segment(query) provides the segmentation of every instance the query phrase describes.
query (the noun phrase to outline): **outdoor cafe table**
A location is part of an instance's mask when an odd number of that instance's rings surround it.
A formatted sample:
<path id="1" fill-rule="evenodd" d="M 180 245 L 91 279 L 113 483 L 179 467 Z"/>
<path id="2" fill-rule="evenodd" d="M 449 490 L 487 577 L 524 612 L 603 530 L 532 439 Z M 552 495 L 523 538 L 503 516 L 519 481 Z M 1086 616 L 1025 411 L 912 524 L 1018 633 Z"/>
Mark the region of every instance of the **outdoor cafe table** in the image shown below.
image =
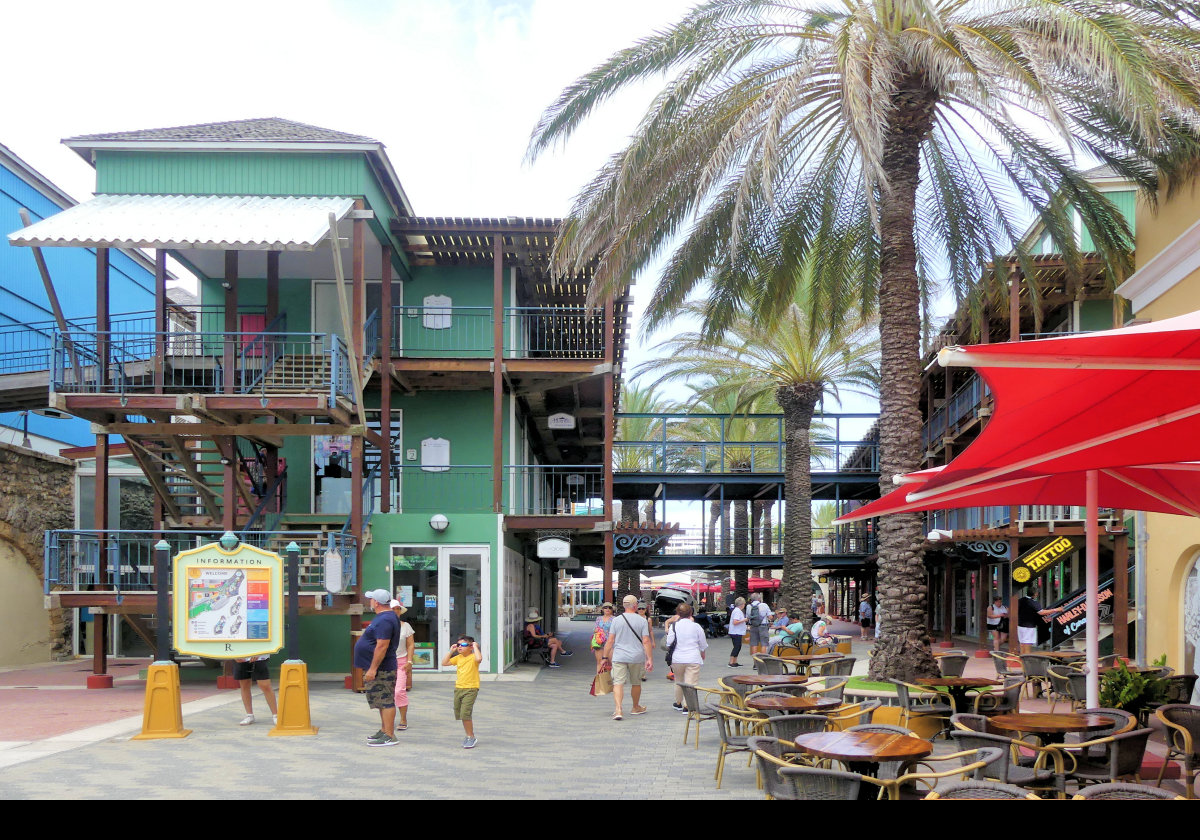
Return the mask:
<path id="1" fill-rule="evenodd" d="M 810 681 L 807 677 L 795 675 L 763 675 L 748 674 L 740 675 L 729 678 L 732 683 L 744 686 L 785 686 L 804 685 Z"/>
<path id="2" fill-rule="evenodd" d="M 746 700 L 747 707 L 761 711 L 781 711 L 791 713 L 820 713 L 832 710 L 842 705 L 841 701 L 830 698 L 821 698 L 808 696 L 792 697 L 751 697 Z"/>
<path id="3" fill-rule="evenodd" d="M 805 671 L 815 665 L 820 664 L 825 661 L 830 661 L 842 658 L 844 654 L 836 653 L 825 653 L 823 654 L 797 654 L 783 655 L 778 658 L 787 660 L 795 665 L 797 672 Z"/>
<path id="4" fill-rule="evenodd" d="M 994 679 L 978 677 L 940 677 L 936 678 L 919 678 L 915 680 L 916 684 L 928 687 L 945 687 L 949 695 L 953 698 L 956 711 L 963 712 L 969 708 L 967 692 L 972 689 L 978 689 L 996 686 L 1002 684 Z"/>
<path id="5" fill-rule="evenodd" d="M 794 743 L 804 752 L 820 757 L 843 761 L 851 772 L 876 778 L 880 762 L 899 761 L 913 761 L 929 755 L 933 750 L 933 743 L 911 736 L 888 733 L 853 731 L 809 733 L 797 736 Z M 865 784 L 860 787 L 859 799 L 875 799 L 878 792 L 874 785 Z"/>
<path id="6" fill-rule="evenodd" d="M 988 719 L 992 726 L 1005 731 L 1038 736 L 1043 744 L 1051 740 L 1050 736 L 1061 736 L 1068 733 L 1087 732 L 1114 727 L 1117 721 L 1111 716 L 1092 713 L 1016 713 L 993 716 Z"/>

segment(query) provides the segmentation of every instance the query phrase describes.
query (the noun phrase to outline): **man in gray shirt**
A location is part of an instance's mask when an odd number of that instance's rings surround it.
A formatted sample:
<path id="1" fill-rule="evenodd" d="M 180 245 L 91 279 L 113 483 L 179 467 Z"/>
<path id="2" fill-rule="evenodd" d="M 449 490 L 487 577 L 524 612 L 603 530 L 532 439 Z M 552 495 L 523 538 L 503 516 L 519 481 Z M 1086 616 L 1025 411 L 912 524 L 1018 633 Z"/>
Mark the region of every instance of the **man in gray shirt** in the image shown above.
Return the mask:
<path id="1" fill-rule="evenodd" d="M 622 720 L 624 685 L 631 685 L 632 715 L 643 714 L 648 710 L 639 704 L 643 673 L 653 671 L 652 642 L 648 621 L 636 613 L 638 600 L 634 595 L 626 595 L 622 601 L 624 613 L 613 619 L 612 628 L 603 650 L 603 661 L 612 663 L 613 694 L 615 705 L 613 720 Z"/>

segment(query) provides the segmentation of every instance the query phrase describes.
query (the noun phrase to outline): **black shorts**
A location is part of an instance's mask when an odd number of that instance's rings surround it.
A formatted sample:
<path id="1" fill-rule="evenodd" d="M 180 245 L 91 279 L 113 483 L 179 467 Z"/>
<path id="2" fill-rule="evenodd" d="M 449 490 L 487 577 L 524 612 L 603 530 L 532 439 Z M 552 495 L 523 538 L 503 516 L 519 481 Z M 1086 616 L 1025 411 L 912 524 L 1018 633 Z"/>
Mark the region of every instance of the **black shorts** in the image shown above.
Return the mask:
<path id="1" fill-rule="evenodd" d="M 1000 620 L 998 624 L 994 625 L 989 624 L 988 629 L 994 632 L 1005 633 L 1009 633 L 1007 617 Z"/>
<path id="2" fill-rule="evenodd" d="M 268 664 L 268 660 L 261 660 L 249 662 L 234 662 L 233 676 L 237 680 L 245 680 L 252 679 L 256 681 L 270 680 L 270 676 Z"/>
<path id="3" fill-rule="evenodd" d="M 873 620 L 870 618 L 864 618 L 859 621 L 862 628 L 869 628 L 873 626 Z"/>

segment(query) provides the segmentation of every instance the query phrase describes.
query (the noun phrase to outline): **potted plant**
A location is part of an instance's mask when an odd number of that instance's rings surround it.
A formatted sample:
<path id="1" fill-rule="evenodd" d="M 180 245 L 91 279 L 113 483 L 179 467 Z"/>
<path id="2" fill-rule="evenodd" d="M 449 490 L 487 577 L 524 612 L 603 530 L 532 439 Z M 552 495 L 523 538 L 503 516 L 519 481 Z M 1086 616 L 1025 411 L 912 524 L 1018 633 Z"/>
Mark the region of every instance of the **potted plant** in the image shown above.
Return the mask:
<path id="1" fill-rule="evenodd" d="M 1102 675 L 1099 694 L 1101 707 L 1119 709 L 1138 715 L 1150 704 L 1161 704 L 1165 699 L 1167 691 L 1167 679 L 1146 676 L 1138 672 L 1129 670 L 1124 661 L 1118 660 L 1117 665 Z M 1165 654 L 1152 663 L 1157 667 L 1164 667 L 1166 660 Z"/>

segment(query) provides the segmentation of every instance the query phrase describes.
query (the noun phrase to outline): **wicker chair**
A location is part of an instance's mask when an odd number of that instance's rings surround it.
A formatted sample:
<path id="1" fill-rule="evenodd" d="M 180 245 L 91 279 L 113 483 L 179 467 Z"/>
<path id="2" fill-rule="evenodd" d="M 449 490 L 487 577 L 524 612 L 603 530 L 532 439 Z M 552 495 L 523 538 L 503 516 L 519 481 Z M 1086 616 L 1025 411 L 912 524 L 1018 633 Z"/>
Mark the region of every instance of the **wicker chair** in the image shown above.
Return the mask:
<path id="1" fill-rule="evenodd" d="M 828 721 L 823 715 L 797 714 L 790 714 L 771 717 L 763 722 L 762 729 L 772 737 L 788 741 L 794 741 L 798 735 L 825 731 L 828 727 Z"/>
<path id="2" fill-rule="evenodd" d="M 1020 658 L 1023 674 L 1029 684 L 1030 696 L 1035 696 L 1041 688 L 1049 686 L 1049 678 L 1047 674 L 1047 669 L 1050 665 L 1057 664 L 1057 660 L 1052 657 L 1032 653 L 1030 654 L 1022 654 Z"/>
<path id="3" fill-rule="evenodd" d="M 857 659 L 849 656 L 843 656 L 838 658 L 815 663 L 810 670 L 810 674 L 823 677 L 838 676 L 850 677 Z"/>
<path id="4" fill-rule="evenodd" d="M 954 729 L 971 732 L 978 732 L 992 734 L 1001 734 L 991 725 L 987 716 L 979 714 L 965 713 L 956 713 L 950 717 L 950 723 Z"/>
<path id="5" fill-rule="evenodd" d="M 874 780 L 857 774 L 820 768 L 799 766 L 778 767 L 777 772 L 785 781 L 791 781 L 796 787 L 798 797 L 805 800 L 857 800 L 863 783 L 872 784 Z"/>
<path id="6" fill-rule="evenodd" d="M 760 735 L 764 718 L 745 716 L 743 710 L 722 705 L 718 708 L 717 719 L 721 741 L 715 775 L 718 790 L 721 787 L 726 756 L 732 753 L 743 752 L 751 752 L 748 742 L 749 737 Z"/>
<path id="7" fill-rule="evenodd" d="M 887 680 L 896 686 L 898 702 L 903 711 L 900 724 L 906 726 L 912 716 L 924 716 L 939 717 L 944 720 L 944 728 L 949 726 L 949 716 L 957 712 L 953 696 L 894 679 Z M 914 699 L 914 695 L 923 699 Z"/>
<path id="8" fill-rule="evenodd" d="M 1060 665 L 1049 665 L 1046 670 L 1048 680 L 1050 685 L 1049 694 L 1051 701 L 1051 714 L 1055 709 L 1058 701 L 1067 701 L 1073 711 L 1077 705 L 1085 703 L 1086 694 L 1083 699 L 1074 694 L 1071 679 L 1071 675 L 1082 676 L 1074 669 Z"/>
<path id="9" fill-rule="evenodd" d="M 947 784 L 940 789 L 931 791 L 924 799 L 978 799 L 1039 800 L 1037 796 L 1018 787 L 999 783 L 983 781 L 967 781 Z"/>
<path id="10" fill-rule="evenodd" d="M 1020 659 L 1014 656 L 991 650 L 990 655 L 993 661 L 996 672 L 996 676 L 1001 679 L 1010 676 L 1023 676 L 1023 671 L 1021 665 Z"/>
<path id="11" fill-rule="evenodd" d="M 755 736 L 748 739 L 749 748 L 753 751 L 758 767 L 759 781 L 768 800 L 800 800 L 799 790 L 791 780 L 780 776 L 777 771 L 781 767 L 794 766 L 784 759 L 784 749 L 795 745 L 783 743 L 779 739 L 763 736 Z"/>
<path id="12" fill-rule="evenodd" d="M 793 695 L 788 692 L 764 689 L 748 693 L 745 698 L 747 702 L 753 699 L 768 698 L 791 698 Z M 786 710 L 782 709 L 774 710 L 769 710 L 752 709 L 748 706 L 748 714 L 757 714 L 765 716 L 769 718 L 790 713 Z"/>
<path id="13" fill-rule="evenodd" d="M 1115 782 L 1131 776 L 1140 782 L 1140 771 L 1149 738 L 1153 733 L 1153 729 L 1146 728 L 1124 732 L 1072 745 L 1064 750 L 1065 754 L 1074 760 L 1075 766 L 1068 770 L 1068 778 L 1075 780 L 1081 787 L 1090 783 Z M 1096 756 L 1095 748 L 1102 748 L 1102 755 Z"/>
<path id="14" fill-rule="evenodd" d="M 969 775 L 976 780 L 982 779 L 984 771 L 988 766 L 1002 760 L 1004 749 L 991 747 L 989 748 L 971 749 L 938 756 L 930 756 L 918 762 L 913 766 L 926 768 L 922 770 L 913 770 L 890 780 L 881 779 L 889 798 L 895 800 L 921 798 L 919 785 L 924 784 L 929 790 L 933 790 L 936 781 L 957 776 L 961 780 L 965 780 Z M 936 772 L 931 765 L 940 762 L 958 762 L 950 769 Z"/>
<path id="15" fill-rule="evenodd" d="M 754 686 L 728 682 L 724 678 L 720 678 L 717 683 L 723 692 L 735 694 L 736 698 L 735 705 L 746 711 L 745 699 L 748 694 L 752 693 L 758 689 Z M 727 704 L 725 700 L 721 702 Z"/>
<path id="16" fill-rule="evenodd" d="M 1159 788 L 1136 784 L 1124 783 L 1108 783 L 1093 785 L 1085 788 L 1071 798 L 1075 800 L 1092 799 L 1124 800 L 1183 800 L 1184 797 Z"/>
<path id="17" fill-rule="evenodd" d="M 973 706 L 973 712 L 977 714 L 994 715 L 1019 712 L 1022 689 L 1026 686 L 1027 681 L 1018 677 L 1005 677 L 1004 685 L 1000 690 L 991 692 L 982 692 L 976 695 Z"/>
<path id="18" fill-rule="evenodd" d="M 940 672 L 943 677 L 962 677 L 969 659 L 968 655 L 962 654 L 946 654 L 936 659 Z"/>
<path id="19" fill-rule="evenodd" d="M 717 689 L 704 688 L 680 682 L 678 686 L 682 691 L 687 712 L 685 726 L 684 742 L 686 745 L 692 721 L 696 722 L 696 748 L 699 748 L 700 722 L 716 719 L 718 709 L 722 702 L 734 702 L 737 696 L 732 693 Z M 706 696 L 704 700 L 700 699 L 700 692 L 704 692 Z"/>
<path id="20" fill-rule="evenodd" d="M 755 664 L 755 670 L 759 673 L 765 675 L 786 675 L 792 673 L 791 667 L 792 663 L 789 660 L 764 654 L 756 654 L 752 657 Z"/>
<path id="21" fill-rule="evenodd" d="M 917 737 L 913 732 L 903 727 L 887 724 L 875 724 L 871 723 L 847 727 L 846 732 L 862 732 L 892 734 Z M 895 780 L 916 762 L 896 760 L 896 761 L 879 762 L 876 778 L 880 780 Z"/>
<path id="22" fill-rule="evenodd" d="M 1196 772 L 1200 767 L 1200 706 L 1185 704 L 1168 704 L 1158 708 L 1154 714 L 1166 727 L 1168 750 L 1156 783 L 1161 786 L 1167 763 L 1174 759 L 1181 763 L 1188 799 L 1195 798 L 1194 782 Z"/>
<path id="23" fill-rule="evenodd" d="M 821 688 L 812 688 L 811 685 L 806 687 L 807 694 L 823 698 L 830 699 L 843 700 L 843 694 L 845 687 L 849 680 L 848 676 L 828 676 L 823 679 Z"/>
<path id="24" fill-rule="evenodd" d="M 830 730 L 843 730 L 855 725 L 865 725 L 870 723 L 875 710 L 882 706 L 881 701 L 877 699 L 842 705 L 824 716 L 829 723 Z"/>
<path id="25" fill-rule="evenodd" d="M 1008 785 L 1054 791 L 1060 799 L 1066 794 L 1066 777 L 1064 755 L 1053 747 L 1038 747 L 1000 735 L 958 729 L 951 732 L 949 737 L 962 749 L 1000 748 L 1003 756 L 987 767 L 986 778 Z M 1019 759 L 1019 749 L 1036 751 L 1037 758 L 1032 766 L 1023 766 Z"/>

